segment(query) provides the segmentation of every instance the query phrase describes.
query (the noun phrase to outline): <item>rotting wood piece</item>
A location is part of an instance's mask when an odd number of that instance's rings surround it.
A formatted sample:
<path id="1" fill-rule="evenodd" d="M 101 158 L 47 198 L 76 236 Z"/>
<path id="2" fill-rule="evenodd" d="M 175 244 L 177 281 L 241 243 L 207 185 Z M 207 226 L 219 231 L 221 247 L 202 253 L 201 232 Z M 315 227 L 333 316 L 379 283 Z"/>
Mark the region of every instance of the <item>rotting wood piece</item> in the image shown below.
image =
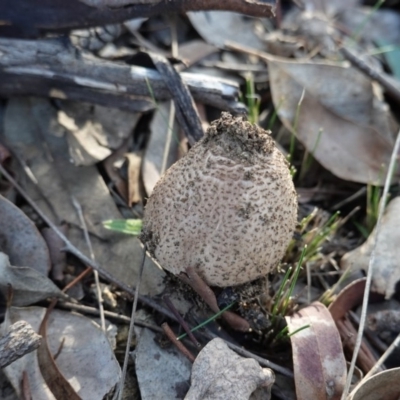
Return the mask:
<path id="1" fill-rule="evenodd" d="M 4 336 L 0 338 L 0 368 L 3 368 L 25 355 L 33 351 L 39 347 L 41 343 L 41 336 L 36 333 L 32 328 L 30 324 L 24 321 L 19 321 L 10 326 L 10 327 Z"/>
<path id="2" fill-rule="evenodd" d="M 86 53 L 81 52 L 69 43 L 59 39 L 52 39 L 32 41 L 2 38 L 0 42 L 0 96 L 33 95 L 75 100 L 141 112 L 152 110 L 155 106 L 152 96 L 158 101 L 170 100 L 171 95 L 162 77 L 156 70 L 114 62 L 106 61 Z M 238 84 L 232 81 L 204 75 L 187 73 L 179 73 L 195 100 L 224 110 L 228 110 L 234 113 L 243 113 L 245 109 L 242 103 L 238 102 L 239 88 Z M 152 93 L 148 92 L 150 86 Z"/>

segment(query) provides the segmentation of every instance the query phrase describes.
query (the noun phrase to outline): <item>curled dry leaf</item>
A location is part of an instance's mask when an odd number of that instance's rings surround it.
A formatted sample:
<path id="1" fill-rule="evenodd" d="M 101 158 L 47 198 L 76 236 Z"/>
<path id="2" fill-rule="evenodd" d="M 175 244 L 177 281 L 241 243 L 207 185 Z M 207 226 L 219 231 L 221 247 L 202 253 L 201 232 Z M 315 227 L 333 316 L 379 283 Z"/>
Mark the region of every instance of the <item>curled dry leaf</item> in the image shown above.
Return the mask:
<path id="1" fill-rule="evenodd" d="M 27 266 L 32 268 L 46 276 L 50 268 L 50 258 L 48 249 L 46 244 L 33 222 L 17 207 L 7 199 L 0 195 L 0 213 L 1 217 L 0 230 L 0 249 L 7 254 L 12 264 L 18 266 Z"/>
<path id="2" fill-rule="evenodd" d="M 384 295 L 388 299 L 395 293 L 396 285 L 400 278 L 400 267 L 399 263 L 400 255 L 400 249 L 399 245 L 400 239 L 400 197 L 396 197 L 389 203 L 382 219 L 380 231 L 377 240 L 375 258 L 375 266 L 373 272 L 373 289 L 379 293 Z M 354 270 L 361 269 L 367 272 L 375 236 L 376 230 L 375 228 L 364 244 L 352 251 L 345 254 L 341 261 L 341 268 L 344 269 L 350 268 Z"/>
<path id="3" fill-rule="evenodd" d="M 0 291 L 6 298 L 8 291 L 8 285 L 11 285 L 13 294 L 12 299 L 12 305 L 17 306 L 24 306 L 32 304 L 49 297 L 63 297 L 65 296 L 60 290 L 49 278 L 32 268 L 26 267 L 17 267 L 11 266 L 7 255 L 1 252 L 0 253 Z"/>
<path id="4" fill-rule="evenodd" d="M 41 374 L 44 379 L 46 384 L 49 388 L 56 399 L 81 400 L 74 388 L 63 375 L 55 361 L 55 356 L 50 352 L 49 343 L 47 339 L 47 326 L 49 317 L 53 309 L 53 304 L 46 311 L 39 329 L 39 333 L 44 341 L 37 351 L 37 356 Z M 61 345 L 63 345 L 62 341 Z"/>
<path id="5" fill-rule="evenodd" d="M 222 339 L 212 339 L 207 345 L 198 355 L 193 365 L 191 379 L 191 387 L 184 400 L 248 400 L 251 394 L 259 387 L 270 388 L 274 381 L 274 373 L 270 370 L 266 368 L 261 368 L 259 364 L 253 359 L 248 359 L 241 357 L 231 350 L 228 347 Z"/>
<path id="6" fill-rule="evenodd" d="M 348 353 L 352 354 L 354 350 L 357 334 L 357 330 L 347 316 L 348 311 L 362 304 L 363 296 L 365 289 L 366 279 L 362 278 L 352 282 L 342 289 L 333 302 L 329 305 L 329 310 L 335 322 L 343 342 L 343 346 Z M 376 362 L 377 361 L 364 337 L 361 345 L 357 360 L 357 363 L 363 371 L 369 371 Z M 383 297 L 374 292 L 370 292 L 370 301 L 382 300 Z"/>
<path id="7" fill-rule="evenodd" d="M 106 337 L 99 327 L 90 319 L 77 314 L 57 310 L 53 310 L 49 318 L 47 329 L 47 341 L 51 354 L 57 354 L 56 363 L 60 371 L 82 400 L 103 399 L 115 386 L 119 382 L 121 374 L 120 368 L 109 343 Z M 54 397 L 45 383 L 39 365 L 36 351 L 26 355 L 5 368 L 5 373 L 18 394 L 20 394 L 22 377 L 25 371 L 28 378 L 32 399 L 49 400 L 54 400 Z M 9 324 L 21 320 L 28 321 L 36 332 L 38 332 L 40 323 L 44 316 L 46 309 L 38 307 L 20 308 L 11 307 L 9 311 Z"/>
<path id="8" fill-rule="evenodd" d="M 291 316 L 286 318 L 289 330 L 293 352 L 293 360 L 297 400 L 307 400 L 314 399 L 323 400 L 340 399 L 344 386 L 346 378 L 346 361 L 343 352 L 339 333 L 336 327 L 335 323 L 326 307 L 321 303 L 315 302 Z"/>
<path id="9" fill-rule="evenodd" d="M 374 119 L 375 109 L 378 105 L 374 99 L 371 81 L 356 70 L 344 64 L 313 62 L 298 62 L 276 57 L 269 57 L 268 61 L 273 102 L 279 116 L 286 128 L 293 132 L 311 154 L 327 169 L 342 179 L 364 183 L 379 183 L 384 176 L 390 157 L 393 142 L 391 138 L 394 133 L 382 131 L 382 122 Z"/>
<path id="10" fill-rule="evenodd" d="M 349 396 L 348 400 L 375 400 L 379 399 L 390 400 L 398 400 L 400 391 L 400 368 L 394 368 L 379 373 L 371 377 L 364 382 Z"/>

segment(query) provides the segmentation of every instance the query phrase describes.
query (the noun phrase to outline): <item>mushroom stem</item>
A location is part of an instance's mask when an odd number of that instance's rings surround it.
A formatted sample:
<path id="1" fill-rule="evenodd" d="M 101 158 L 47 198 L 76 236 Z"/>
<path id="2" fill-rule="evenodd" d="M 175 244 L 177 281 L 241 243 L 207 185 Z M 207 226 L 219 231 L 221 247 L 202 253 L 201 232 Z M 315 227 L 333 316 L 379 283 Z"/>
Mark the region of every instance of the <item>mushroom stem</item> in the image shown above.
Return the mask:
<path id="1" fill-rule="evenodd" d="M 194 291 L 201 296 L 201 297 L 211 309 L 212 311 L 216 313 L 220 312 L 220 308 L 219 308 L 215 294 L 202 278 L 200 276 L 193 267 L 188 267 L 184 270 L 187 272 L 183 272 L 178 275 L 181 280 L 187 284 L 191 286 Z M 221 315 L 228 324 L 234 329 L 238 331 L 247 332 L 250 330 L 250 325 L 245 319 L 234 313 L 229 311 L 226 311 Z"/>

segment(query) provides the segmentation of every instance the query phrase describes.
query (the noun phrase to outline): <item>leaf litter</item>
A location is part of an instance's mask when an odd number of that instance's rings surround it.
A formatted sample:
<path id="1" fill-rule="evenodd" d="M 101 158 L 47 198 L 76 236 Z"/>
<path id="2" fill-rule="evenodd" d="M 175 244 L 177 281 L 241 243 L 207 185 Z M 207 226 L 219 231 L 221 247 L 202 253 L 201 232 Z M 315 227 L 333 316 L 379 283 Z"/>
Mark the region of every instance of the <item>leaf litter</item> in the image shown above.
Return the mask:
<path id="1" fill-rule="evenodd" d="M 280 269 L 263 282 L 213 291 L 217 309 L 228 310 L 249 321 L 253 331 L 240 335 L 225 324 L 184 284 L 160 269 L 157 261 L 147 256 L 139 299 L 153 315 L 150 325 L 157 333 L 144 328 L 133 345 L 135 363 L 128 366 L 130 385 L 138 386 L 142 398 L 229 398 L 244 390 L 243 398 L 341 398 L 346 374 L 346 364 L 354 350 L 358 324 L 357 308 L 361 304 L 366 280 L 353 281 L 367 272 L 375 232 L 372 222 L 380 199 L 374 186 L 383 184 L 398 128 L 395 92 L 399 86 L 396 58 L 398 12 L 389 5 L 383 9 L 362 7 L 359 1 L 333 2 L 304 0 L 278 9 L 278 20 L 250 19 L 240 14 L 205 11 L 180 18 L 178 30 L 173 19 L 144 18 L 128 32 L 116 25 L 116 34 L 103 36 L 103 27 L 80 33 L 100 36 L 83 51 L 97 51 L 92 60 L 107 59 L 109 68 L 131 65 L 131 79 L 142 84 L 144 72 L 148 78 L 139 90 L 146 107 L 132 112 L 106 101 L 109 94 L 111 102 L 119 97 L 106 91 L 87 104 L 68 99 L 68 92 L 54 101 L 36 97 L 11 97 L 2 105 L 0 139 L 8 169 L 46 216 L 59 226 L 67 225 L 66 236 L 84 255 L 90 252 L 71 198 L 80 202 L 93 248 L 93 259 L 110 273 L 116 282 L 101 282 L 106 312 L 118 322 L 118 331 L 124 331 L 120 315 L 128 315 L 132 298 L 117 287 L 119 281 L 135 287 L 143 251 L 138 239 L 121 233 L 132 228 L 120 219 L 136 220 L 135 227 L 139 226 L 146 200 L 166 168 L 176 162 L 200 135 L 202 122 L 205 126 L 220 116 L 221 111 L 244 111 L 237 96 L 239 83 L 249 116 L 265 128 L 272 128 L 272 136 L 288 156 L 296 189 L 300 193 L 299 224 Z M 1 185 L 0 212 L 1 294 L 9 303 L 26 308 L 8 308 L 5 325 L 10 324 L 9 317 L 27 320 L 46 337 L 41 351 L 29 354 L 10 365 L 7 375 L 18 394 L 22 387 L 35 398 L 51 398 L 63 396 L 45 383 L 55 378 L 72 397 L 100 399 L 116 391 L 121 375 L 121 347 L 111 348 L 104 333 L 94 321 L 67 311 L 53 310 L 48 317 L 47 333 L 43 329 L 45 308 L 27 307 L 32 304 L 48 307 L 48 298 L 69 299 L 56 285 L 63 286 L 83 274 L 79 283 L 80 299 L 73 307 L 97 312 L 97 290 L 84 264 L 66 250 L 63 241 L 51 239 L 47 226 L 12 188 Z M 396 251 L 398 174 L 396 170 L 388 206 L 377 243 L 377 256 L 370 301 L 383 308 L 370 314 L 357 365 L 366 374 L 398 334 L 397 314 L 389 309 L 389 302 L 396 302 L 399 281 Z M 398 362 L 386 362 L 373 377 L 362 381 L 356 391 L 345 398 L 379 398 L 389 385 L 397 394 Z M 203 349 L 183 338 L 181 350 L 197 359 L 193 366 L 176 348 L 170 348 L 156 326 L 167 320 L 176 336 L 206 320 L 206 326 L 193 333 Z M 250 394 L 272 372 L 266 368 L 274 368 L 276 380 Z M 332 221 L 337 204 L 345 217 L 339 227 Z M 89 369 L 105 348 L 104 368 Z M 150 49 L 159 74 L 149 68 L 149 57 L 142 49 Z M 341 45 L 351 50 L 358 64 L 346 57 Z M 237 367 L 246 358 L 255 369 Z M 84 358 L 79 358 L 73 345 L 82 346 Z M 315 206 L 327 219 L 313 218 Z M 174 119 L 169 97 L 177 101 Z M 246 352 L 241 358 L 225 346 Z M 298 265 L 298 274 L 285 274 Z M 224 338 L 210 341 L 213 332 Z M 79 90 L 88 90 L 81 79 Z"/>

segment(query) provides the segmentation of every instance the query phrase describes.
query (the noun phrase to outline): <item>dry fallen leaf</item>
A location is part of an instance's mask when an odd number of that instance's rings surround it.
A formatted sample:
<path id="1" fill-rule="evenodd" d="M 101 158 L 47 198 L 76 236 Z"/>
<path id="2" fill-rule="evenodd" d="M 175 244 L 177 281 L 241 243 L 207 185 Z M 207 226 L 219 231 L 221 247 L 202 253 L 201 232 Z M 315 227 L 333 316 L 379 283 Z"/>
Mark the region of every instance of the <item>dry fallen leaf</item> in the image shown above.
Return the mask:
<path id="1" fill-rule="evenodd" d="M 273 102 L 279 116 L 286 128 L 293 132 L 311 154 L 327 169 L 342 179 L 364 183 L 382 182 L 390 157 L 393 142 L 391 138 L 394 132 L 382 132 L 383 122 L 374 120 L 371 116 L 378 115 L 374 110 L 378 105 L 374 97 L 371 82 L 361 73 L 345 64 L 323 62 L 299 62 L 277 57 L 269 57 L 268 61 Z"/>
<path id="2" fill-rule="evenodd" d="M 398 12 L 393 9 L 377 9 L 373 10 L 372 7 L 355 7 L 346 9 L 340 16 L 340 22 L 345 25 L 348 30 L 354 34 L 357 33 L 361 38 L 363 42 L 370 43 L 379 43 L 379 40 L 384 39 L 389 44 L 396 46 L 399 44 L 400 38 L 400 16 Z"/>
<path id="3" fill-rule="evenodd" d="M 274 381 L 274 373 L 270 370 L 266 368 L 261 368 L 259 364 L 253 359 L 244 358 L 238 355 L 229 348 L 221 338 L 211 340 L 197 357 L 192 367 L 191 384 L 190 389 L 184 400 L 248 400 L 250 396 L 257 388 L 261 387 L 270 388 Z"/>
<path id="4" fill-rule="evenodd" d="M 357 330 L 347 316 L 347 312 L 361 305 L 363 300 L 363 296 L 365 289 L 366 279 L 362 278 L 354 281 L 344 287 L 330 305 L 329 310 L 335 322 L 343 342 L 343 346 L 346 352 L 352 354 L 354 350 L 357 334 Z M 358 355 L 357 363 L 363 371 L 369 371 L 376 362 L 377 361 L 367 342 L 364 337 Z M 374 292 L 370 292 L 370 301 L 381 300 L 383 297 Z"/>
<path id="5" fill-rule="evenodd" d="M 354 7 L 360 3 L 360 0 L 337 0 L 333 1 L 327 0 L 302 0 L 302 3 L 307 12 L 313 12 L 317 11 L 325 13 L 332 16 L 338 13 Z"/>
<path id="6" fill-rule="evenodd" d="M 376 400 L 380 399 L 385 400 L 398 400 L 400 392 L 400 368 L 394 368 L 379 373 L 369 378 L 357 388 L 348 398 L 348 400 Z"/>
<path id="7" fill-rule="evenodd" d="M 385 295 L 386 299 L 390 298 L 395 292 L 397 283 L 400 279 L 400 249 L 399 245 L 400 239 L 400 197 L 395 197 L 388 205 L 382 219 L 382 223 L 376 245 L 375 264 L 372 280 L 373 284 L 372 288 L 379 293 Z M 341 261 L 341 269 L 351 268 L 353 270 L 361 269 L 367 272 L 376 230 L 375 228 L 364 244 L 352 251 L 345 254 Z"/>
<path id="8" fill-rule="evenodd" d="M 27 217 L 23 211 L 8 200 L 0 195 L 0 213 L 1 217 L 0 230 L 0 250 L 7 254 L 12 264 L 18 266 L 24 266 L 32 268 L 41 273 L 42 275 L 47 276 L 50 266 L 50 258 L 48 249 L 46 244 L 33 222 Z"/>
<path id="9" fill-rule="evenodd" d="M 232 32 L 236 32 L 234 39 L 237 43 L 261 50 L 264 46 L 262 41 L 260 39 L 254 32 L 254 22 L 257 20 L 249 18 L 237 13 L 222 11 L 199 11 L 195 12 L 188 12 L 187 15 L 189 17 L 190 21 L 199 34 L 205 41 L 218 47 L 224 47 L 225 43 L 232 40 Z"/>
<path id="10" fill-rule="evenodd" d="M 65 296 L 55 284 L 51 280 L 41 273 L 32 268 L 26 267 L 19 267 L 11 266 L 7 255 L 1 252 L 0 253 L 0 290 L 6 298 L 9 289 L 7 285 L 11 285 L 13 294 L 12 299 L 12 305 L 17 306 L 24 306 L 32 304 L 50 297 L 57 297 L 61 298 Z"/>
<path id="11" fill-rule="evenodd" d="M 314 399 L 323 400 L 340 399 L 344 386 L 346 378 L 346 361 L 343 353 L 341 340 L 337 329 L 335 323 L 326 307 L 320 303 L 316 302 L 285 319 L 288 325 L 293 352 L 293 360 L 297 400 L 307 400 Z"/>
<path id="12" fill-rule="evenodd" d="M 48 100 L 37 98 L 15 98 L 8 102 L 4 118 L 4 126 L 3 139 L 8 145 L 30 169 L 37 182 L 37 186 L 27 179 L 25 173 L 21 172 L 21 184 L 43 212 L 57 224 L 64 220 L 69 226 L 69 240 L 84 253 L 88 255 L 88 249 L 72 199 L 76 198 L 82 208 L 89 233 L 96 261 L 112 274 L 119 281 L 131 285 L 136 282 L 143 255 L 143 251 L 138 239 L 105 229 L 101 223 L 106 220 L 121 219 L 121 215 L 116 206 L 105 183 L 96 166 L 84 166 L 78 167 L 71 163 L 68 154 L 68 144 L 66 138 L 61 133 L 65 131 L 57 122 L 57 111 Z M 141 293 L 155 295 L 162 291 L 164 273 L 147 257 L 141 287 Z M 17 265 L 11 258 L 11 264 Z"/>
<path id="13" fill-rule="evenodd" d="M 58 111 L 58 122 L 65 130 L 69 146 L 69 151 L 75 165 L 92 165 L 104 159 L 110 155 L 112 151 L 121 146 L 123 142 L 132 132 L 140 116 L 140 113 L 135 114 L 125 111 L 97 105 L 93 105 L 68 101 L 60 101 L 61 110 Z"/>
<path id="14" fill-rule="evenodd" d="M 83 400 L 103 399 L 105 395 L 111 392 L 120 379 L 121 371 L 107 338 L 98 326 L 92 320 L 81 315 L 57 310 L 53 310 L 49 318 L 47 330 L 47 339 L 50 351 L 54 355 L 59 353 L 56 359 L 56 364 L 64 377 Z M 26 372 L 28 378 L 32 399 L 49 400 L 55 399 L 46 384 L 40 371 L 36 351 L 26 355 L 9 366 L 5 368 L 5 373 L 16 391 L 20 394 L 23 373 Z M 19 308 L 11 307 L 9 311 L 9 324 L 21 320 L 27 321 L 33 328 L 37 333 L 46 309 L 38 307 Z"/>

